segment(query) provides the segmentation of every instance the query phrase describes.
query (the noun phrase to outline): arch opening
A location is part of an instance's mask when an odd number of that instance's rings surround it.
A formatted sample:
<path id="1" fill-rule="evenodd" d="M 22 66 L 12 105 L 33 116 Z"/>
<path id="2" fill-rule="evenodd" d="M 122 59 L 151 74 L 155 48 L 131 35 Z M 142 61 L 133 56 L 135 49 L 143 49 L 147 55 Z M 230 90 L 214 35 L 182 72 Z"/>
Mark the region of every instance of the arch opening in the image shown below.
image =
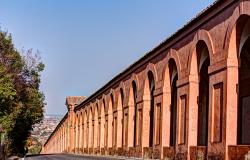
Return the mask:
<path id="1" fill-rule="evenodd" d="M 100 133 L 99 128 L 100 130 L 99 126 L 99 122 L 98 118 L 99 112 L 99 107 L 97 103 L 95 105 L 95 122 L 94 120 L 95 124 L 95 131 L 94 132 L 96 136 L 95 139 L 96 137 L 95 144 L 98 149 L 100 146 L 100 140 L 99 142 L 100 138 L 100 134 L 98 133 Z"/>
<path id="2" fill-rule="evenodd" d="M 198 106 L 198 130 L 197 145 L 200 146 L 207 146 L 208 144 L 208 122 L 209 116 L 208 118 L 209 112 L 209 81 L 208 68 L 210 65 L 209 52 L 207 46 L 204 41 L 199 41 L 196 46 L 196 53 L 197 59 L 196 59 L 198 75 L 199 83 L 199 87 Z"/>
<path id="3" fill-rule="evenodd" d="M 177 67 L 175 61 L 172 59 L 171 58 L 168 65 L 169 69 L 169 73 L 171 89 L 171 102 L 170 113 L 171 111 L 170 120 L 170 146 L 175 146 L 176 144 L 176 136 L 177 118 L 177 84 L 178 76 Z"/>
<path id="4" fill-rule="evenodd" d="M 75 149 L 77 149 L 78 145 L 78 125 L 79 123 L 78 118 L 78 114 L 76 114 L 75 125 Z"/>
<path id="5" fill-rule="evenodd" d="M 153 138 L 154 140 L 153 136 L 154 138 L 154 99 L 155 83 L 154 76 L 152 72 L 150 70 L 148 73 L 149 92 L 150 94 L 150 122 L 149 126 L 150 124 L 149 129 L 149 147 L 153 147 L 154 144 L 152 143 L 154 143 Z"/>
<path id="6" fill-rule="evenodd" d="M 112 147 L 115 148 L 117 147 L 117 124 L 118 126 L 117 121 L 117 106 L 115 110 L 114 101 L 114 97 L 112 93 L 110 97 L 111 99 L 110 98 L 110 103 L 109 108 L 110 106 L 111 105 L 113 117 L 112 128 L 112 137 L 111 135 L 112 139 L 111 137 L 112 141 Z"/>
<path id="7" fill-rule="evenodd" d="M 93 117 L 92 119 L 93 116 L 92 107 L 90 107 L 89 116 L 89 126 L 88 124 L 89 128 L 89 147 L 92 148 L 93 146 L 93 126 L 92 121 Z"/>
<path id="8" fill-rule="evenodd" d="M 241 145 L 250 145 L 250 89 L 249 91 L 250 83 L 250 35 L 249 28 L 250 26 L 249 19 L 243 30 L 241 38 L 239 53 L 239 68 L 238 75 L 239 83 L 238 81 L 239 86 L 238 97 L 238 144 Z"/>
<path id="9" fill-rule="evenodd" d="M 134 114 L 134 139 L 133 146 L 135 147 L 139 145 L 140 145 L 141 142 L 140 141 L 138 135 L 137 137 L 137 132 L 141 132 L 139 130 L 141 129 L 136 127 L 138 126 L 137 121 L 138 123 L 137 116 L 138 118 L 137 113 L 137 105 L 136 101 L 137 97 L 137 87 L 135 81 L 133 81 L 132 84 L 132 89 L 133 93 L 132 94 L 133 96 L 132 101 L 133 99 Z"/>
<path id="10" fill-rule="evenodd" d="M 237 92 L 232 94 L 232 103 L 234 103 L 236 99 L 237 104 L 233 104 L 238 108 L 233 108 L 235 112 L 237 109 L 237 145 L 250 145 L 250 131 L 249 133 L 250 127 L 250 112 L 249 93 L 248 89 L 250 85 L 247 81 L 250 81 L 249 76 L 250 70 L 248 69 L 249 65 L 249 47 L 250 27 L 250 16 L 243 14 L 238 18 L 234 27 L 231 32 L 228 49 L 228 53 L 227 58 L 233 60 L 233 62 L 237 62 L 238 71 L 234 70 L 233 72 L 239 77 L 230 79 L 232 81 L 230 85 L 237 85 Z"/>
<path id="11" fill-rule="evenodd" d="M 87 146 L 88 140 L 88 133 L 87 120 L 87 112 L 85 109 L 84 116 L 84 146 L 85 148 L 89 147 Z"/>
<path id="12" fill-rule="evenodd" d="M 104 104 L 102 105 L 105 111 L 104 110 L 105 114 L 105 118 L 104 129 L 104 148 L 107 149 L 108 147 L 108 113 L 107 108 L 105 104 L 105 103 L 104 99 L 102 103 Z"/>
<path id="13" fill-rule="evenodd" d="M 124 117 L 124 108 L 123 110 L 124 106 L 124 93 L 122 88 L 120 88 L 119 95 L 118 103 L 119 109 L 120 110 L 122 111 L 122 136 L 121 134 L 122 138 L 121 145 L 123 147 L 125 143 L 124 139 L 125 135 L 124 130 L 124 119 L 123 121 Z"/>

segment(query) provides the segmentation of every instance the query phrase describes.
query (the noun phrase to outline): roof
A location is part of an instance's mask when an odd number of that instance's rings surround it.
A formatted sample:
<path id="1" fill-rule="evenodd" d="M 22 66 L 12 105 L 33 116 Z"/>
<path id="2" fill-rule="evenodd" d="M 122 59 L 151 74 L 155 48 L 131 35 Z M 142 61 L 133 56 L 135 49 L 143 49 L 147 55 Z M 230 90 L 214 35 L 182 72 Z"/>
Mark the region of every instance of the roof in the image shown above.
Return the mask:
<path id="1" fill-rule="evenodd" d="M 203 10 L 193 18 L 189 21 L 181 28 L 171 35 L 169 37 L 154 48 L 147 52 L 146 52 L 144 56 L 139 59 L 129 66 L 124 70 L 118 74 L 102 87 L 96 91 L 90 96 L 83 101 L 82 103 L 75 107 L 75 111 L 76 110 L 86 103 L 88 103 L 94 98 L 102 91 L 105 92 L 105 88 L 106 89 L 110 86 L 122 76 L 125 77 L 127 72 L 128 74 L 134 71 L 137 65 L 142 62 L 165 45 L 172 42 L 176 37 L 180 35 L 186 30 L 190 28 L 195 24 L 201 19 L 214 10 L 219 6 L 226 3 L 226 6 L 232 3 L 233 2 L 235 2 L 235 0 L 215 0 L 212 4 Z"/>
<path id="2" fill-rule="evenodd" d="M 66 120 L 68 116 L 68 112 L 67 112 L 58 124 L 54 130 L 51 134 L 46 141 L 43 146 L 46 146 L 49 141 L 55 133 L 60 127 L 65 120 Z"/>

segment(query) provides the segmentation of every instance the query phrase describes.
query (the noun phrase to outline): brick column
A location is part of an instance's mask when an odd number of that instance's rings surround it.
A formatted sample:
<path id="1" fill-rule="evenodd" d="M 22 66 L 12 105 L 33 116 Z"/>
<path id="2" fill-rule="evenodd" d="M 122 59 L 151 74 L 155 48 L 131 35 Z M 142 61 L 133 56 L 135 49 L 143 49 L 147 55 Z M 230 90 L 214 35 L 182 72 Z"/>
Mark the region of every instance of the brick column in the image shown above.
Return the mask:
<path id="1" fill-rule="evenodd" d="M 127 137 L 128 143 L 127 141 L 128 148 L 133 147 L 134 147 L 134 124 L 135 126 L 134 122 L 135 114 L 134 116 L 135 112 L 135 109 L 133 105 L 129 105 L 128 108 L 128 126 Z M 124 133 L 124 137 L 125 139 L 125 134 L 127 133 Z M 124 144 L 126 143 L 125 141 Z"/>
<path id="2" fill-rule="evenodd" d="M 98 112 L 96 109 L 95 111 L 94 126 L 94 149 L 97 149 L 98 139 L 98 131 L 99 133 L 98 126 Z"/>
<path id="3" fill-rule="evenodd" d="M 89 117 L 89 121 L 88 126 L 89 126 L 88 141 L 88 149 L 92 149 L 92 142 L 93 138 L 92 140 L 93 133 L 92 120 L 92 112 L 88 113 L 90 114 Z"/>
<path id="4" fill-rule="evenodd" d="M 142 107 L 143 109 L 142 118 L 143 116 L 142 120 L 143 118 L 142 127 L 142 150 L 145 147 L 149 147 L 149 133 L 150 125 L 149 127 L 150 121 L 150 96 L 148 95 L 144 95 L 143 98 L 143 104 L 142 102 L 143 107 Z"/>
<path id="5" fill-rule="evenodd" d="M 105 129 L 104 131 L 105 118 L 104 113 L 102 113 L 101 114 L 100 118 L 99 116 L 100 126 L 101 124 L 100 130 L 101 128 L 100 135 L 100 149 L 104 148 L 104 141 Z M 104 112 L 104 110 L 102 111 Z"/>
<path id="6" fill-rule="evenodd" d="M 66 100 L 66 104 L 68 108 L 68 114 L 69 118 L 68 116 L 69 123 L 68 121 L 69 125 L 69 153 L 73 153 L 73 152 L 75 145 L 75 135 L 74 130 L 76 126 L 75 125 L 75 115 L 74 108 L 81 102 L 86 98 L 84 97 L 78 96 L 78 97 L 76 96 L 74 97 L 67 97 Z"/>
<path id="7" fill-rule="evenodd" d="M 112 139 L 113 135 L 112 136 L 113 132 L 113 128 L 112 130 L 113 126 L 113 116 L 112 109 L 112 108 L 108 110 L 110 110 L 108 114 L 108 138 L 107 136 L 108 140 L 108 149 L 111 148 L 112 148 L 112 141 L 113 137 Z M 113 106 L 108 106 L 111 107 Z"/>
<path id="8" fill-rule="evenodd" d="M 122 146 L 122 108 L 118 108 L 117 113 L 117 148 L 121 148 Z"/>
<path id="9" fill-rule="evenodd" d="M 170 88 L 165 88 L 167 87 L 163 88 L 163 92 L 162 99 L 163 97 L 162 104 L 162 146 L 165 147 L 169 147 L 170 145 L 170 120 L 171 112 L 170 114 L 171 101 L 171 97 Z"/>
<path id="10" fill-rule="evenodd" d="M 86 149 L 87 147 L 87 116 L 84 112 L 84 128 L 83 132 L 84 130 L 83 136 L 84 134 L 84 140 L 83 138 L 84 143 L 83 144 L 83 148 Z"/>
<path id="11" fill-rule="evenodd" d="M 188 109 L 189 116 L 188 114 L 189 120 L 189 121 L 185 123 L 188 123 L 187 136 L 188 134 L 188 152 L 190 155 L 190 147 L 193 146 L 197 146 L 198 128 L 198 99 L 197 99 L 199 95 L 199 86 L 198 77 L 196 76 L 189 76 L 189 85 L 188 102 L 187 107 L 189 110 Z"/>
<path id="12" fill-rule="evenodd" d="M 226 125 L 225 123 L 226 129 L 226 140 L 225 138 L 226 146 L 226 158 L 228 158 L 228 146 L 231 145 L 237 145 L 237 129 L 238 123 L 237 125 L 238 119 L 237 120 L 238 114 L 238 97 L 237 93 L 238 79 L 238 63 L 235 61 L 228 60 L 227 73 L 226 92 L 224 97 L 226 98 L 226 107 L 227 111 L 226 112 Z"/>

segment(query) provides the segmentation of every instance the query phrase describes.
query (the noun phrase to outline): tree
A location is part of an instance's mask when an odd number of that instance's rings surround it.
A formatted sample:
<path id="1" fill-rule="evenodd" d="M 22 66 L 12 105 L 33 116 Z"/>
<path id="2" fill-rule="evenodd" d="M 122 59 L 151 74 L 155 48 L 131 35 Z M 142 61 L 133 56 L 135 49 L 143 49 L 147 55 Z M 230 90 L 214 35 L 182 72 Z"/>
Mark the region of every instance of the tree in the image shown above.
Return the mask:
<path id="1" fill-rule="evenodd" d="M 14 48 L 11 35 L 6 32 L 0 31 L 0 122 L 1 123 L 6 135 L 5 143 L 9 155 L 17 155 L 22 156 L 27 152 L 25 148 L 27 138 L 30 136 L 30 132 L 33 125 L 41 121 L 43 117 L 43 109 L 45 104 L 44 99 L 44 95 L 39 89 L 41 72 L 44 70 L 44 65 L 38 55 L 38 52 L 35 53 L 32 49 L 22 52 L 22 54 Z"/>

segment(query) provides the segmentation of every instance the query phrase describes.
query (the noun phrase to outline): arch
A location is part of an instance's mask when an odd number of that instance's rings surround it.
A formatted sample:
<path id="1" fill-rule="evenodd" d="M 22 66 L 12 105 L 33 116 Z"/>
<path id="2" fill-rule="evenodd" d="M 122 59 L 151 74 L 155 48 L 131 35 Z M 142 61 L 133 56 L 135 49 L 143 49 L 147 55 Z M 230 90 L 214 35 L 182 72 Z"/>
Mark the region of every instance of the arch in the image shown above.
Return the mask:
<path id="1" fill-rule="evenodd" d="M 193 50 L 192 57 L 190 63 L 190 70 L 189 75 L 195 76 L 199 75 L 200 70 L 204 62 L 208 57 L 210 62 L 211 62 L 211 56 L 210 56 L 211 54 L 209 50 L 209 47 L 208 47 L 206 42 L 202 40 L 200 40 L 196 43 L 195 50 Z"/>
<path id="2" fill-rule="evenodd" d="M 93 103 L 90 103 L 89 109 L 90 111 L 91 116 L 90 121 L 94 120 L 95 116 L 95 108 Z"/>
<path id="3" fill-rule="evenodd" d="M 137 94 L 138 89 L 136 88 L 138 88 L 137 85 L 136 81 L 132 80 L 134 81 L 131 81 L 131 83 L 129 91 L 129 106 L 133 106 L 134 107 L 136 102 Z"/>
<path id="4" fill-rule="evenodd" d="M 179 78 L 180 74 L 178 68 L 178 66 L 175 59 L 171 58 L 169 60 L 167 64 L 168 64 L 165 71 L 165 76 L 164 80 L 165 90 L 167 89 L 167 92 L 170 93 L 170 132 L 170 146 L 175 146 L 176 144 L 176 140 L 177 134 L 176 136 L 177 126 L 177 81 Z"/>
<path id="5" fill-rule="evenodd" d="M 199 78 L 199 89 L 198 94 L 199 92 L 199 96 L 198 103 L 199 101 L 198 108 L 198 133 L 197 142 L 199 146 L 207 146 L 208 144 L 208 132 L 209 116 L 208 118 L 209 112 L 209 81 L 208 68 L 210 65 L 210 58 L 207 52 L 209 52 L 207 47 L 204 41 L 200 41 L 197 43 L 196 56 L 196 62 L 194 62 L 197 66 L 196 65 L 197 74 Z"/>
<path id="6" fill-rule="evenodd" d="M 246 18 L 243 17 L 248 17 L 250 16 L 250 12 L 248 8 L 250 7 L 250 2 L 248 1 L 241 1 L 239 5 L 235 9 L 231 17 L 230 21 L 228 25 L 227 31 L 225 37 L 224 45 L 224 49 L 227 51 L 223 54 L 225 54 L 225 58 L 231 59 L 234 63 L 237 56 L 238 47 L 235 45 L 239 43 L 236 42 L 240 40 L 235 37 L 238 37 L 240 32 L 239 33 L 239 29 L 237 32 L 237 25 L 243 22 L 242 20 Z"/>
<path id="7" fill-rule="evenodd" d="M 113 89 L 110 94 L 109 104 L 108 108 L 109 106 L 109 111 L 110 111 L 114 112 L 115 110 L 115 106 L 114 99 L 115 101 L 114 96 L 115 95 Z"/>
<path id="8" fill-rule="evenodd" d="M 178 53 L 176 50 L 172 49 L 171 48 L 167 55 L 165 59 L 164 57 L 164 62 L 166 62 L 163 70 L 163 90 L 169 92 L 170 92 L 171 88 L 170 90 L 170 85 L 169 81 L 170 83 L 169 70 L 169 62 L 172 61 L 173 61 L 176 67 L 178 77 L 181 77 L 180 72 L 181 74 L 181 69 L 182 69 L 179 58 Z"/>
<path id="9" fill-rule="evenodd" d="M 248 15 L 240 15 L 239 17 L 233 25 L 229 27 L 227 34 L 228 40 L 226 44 L 227 46 L 228 51 L 227 54 L 227 58 L 234 60 L 238 60 L 236 59 L 240 56 L 239 53 L 240 53 L 243 46 L 243 45 L 248 38 L 250 34 L 249 28 L 247 27 L 245 26 L 247 25 L 249 26 L 250 21 L 249 23 L 250 16 Z M 247 34 L 242 37 L 242 33 L 244 32 Z M 247 28 L 247 30 L 245 29 Z"/>
<path id="10" fill-rule="evenodd" d="M 195 107 L 194 109 L 197 110 L 198 117 L 197 122 L 198 122 L 197 129 L 197 141 L 197 145 L 200 146 L 207 146 L 208 144 L 208 139 L 209 111 L 209 78 L 208 69 L 212 60 L 211 61 L 212 56 L 213 58 L 214 50 L 211 38 L 207 31 L 203 30 L 200 30 L 196 35 L 194 39 L 193 45 L 190 50 L 189 68 L 189 76 L 190 76 L 194 77 L 191 79 L 197 83 L 197 87 L 194 87 L 195 92 L 191 92 L 192 96 L 198 96 L 198 100 L 197 98 L 198 103 L 194 103 Z"/>
<path id="11" fill-rule="evenodd" d="M 143 94 L 144 100 L 149 100 L 150 102 L 149 104 L 145 104 L 148 106 L 143 106 L 143 112 L 145 112 L 145 113 L 149 111 L 150 115 L 149 116 L 149 121 L 148 123 L 149 125 L 147 129 L 148 129 L 148 137 L 144 137 L 147 138 L 148 138 L 148 147 L 153 147 L 154 140 L 153 142 L 154 136 L 153 138 L 154 134 L 154 98 L 155 84 L 157 75 L 156 77 L 153 72 L 154 71 L 148 70 L 146 78 L 144 84 L 144 96 Z M 145 123 L 147 123 L 146 121 Z M 140 126 L 139 128 L 141 128 Z M 139 132 L 138 134 L 140 134 Z"/>
<path id="12" fill-rule="evenodd" d="M 125 87 L 124 82 L 121 82 L 118 88 L 118 95 L 117 99 L 118 97 L 117 104 L 117 110 L 123 111 L 122 110 L 124 106 L 125 94 Z"/>
<path id="13" fill-rule="evenodd" d="M 250 12 L 242 7 L 250 7 L 250 3 L 246 1 L 242 1 L 240 7 L 236 8 L 233 14 L 233 18 L 229 24 L 224 47 L 226 51 L 226 57 L 230 65 L 236 68 L 233 71 L 234 75 L 238 75 L 238 77 L 230 78 L 228 76 L 228 82 L 232 85 L 238 86 L 238 90 L 237 93 L 232 94 L 230 100 L 233 100 L 232 104 L 234 104 L 230 109 L 237 113 L 237 120 L 236 124 L 237 128 L 235 131 L 237 138 L 237 145 L 250 145 L 249 128 L 249 118 L 246 113 L 249 108 L 247 104 L 248 99 L 250 93 L 246 90 L 250 85 L 248 82 L 250 79 L 248 76 L 250 71 L 247 69 L 248 63 L 249 49 L 250 43 Z M 237 106 L 237 109 L 234 107 Z"/>
<path id="14" fill-rule="evenodd" d="M 94 116 L 97 121 L 99 114 L 99 107 L 98 102 L 95 102 L 94 109 L 95 107 L 95 115 Z"/>
<path id="15" fill-rule="evenodd" d="M 117 100 L 117 104 L 116 111 L 114 113 L 113 120 L 113 124 L 115 128 L 114 129 L 114 134 L 115 134 L 113 146 L 115 149 L 123 147 L 123 115 L 124 101 L 125 97 L 124 92 L 124 84 L 125 83 L 121 82 L 119 87 L 117 89 L 117 95 L 118 93 Z"/>
<path id="16" fill-rule="evenodd" d="M 249 119 L 250 119 L 248 114 L 246 113 L 250 111 L 248 102 L 250 98 L 250 93 L 248 90 L 250 83 L 249 84 L 250 79 L 249 74 L 250 74 L 249 65 L 250 57 L 249 59 L 250 53 L 249 54 L 250 46 L 250 16 L 245 14 L 241 14 L 243 15 L 240 15 L 235 24 L 232 31 L 229 44 L 228 52 L 228 58 L 232 60 L 238 68 L 238 70 L 236 71 L 238 75 L 238 79 L 234 79 L 235 81 L 234 83 L 238 84 L 237 101 L 238 110 L 237 117 L 238 117 L 237 122 L 237 143 L 240 145 L 249 145 L 250 143 L 249 128 L 250 130 L 249 123 L 250 123 Z"/>
<path id="17" fill-rule="evenodd" d="M 145 100 L 149 100 L 150 98 L 150 87 L 149 78 L 149 74 L 153 77 L 151 77 L 154 81 L 154 83 L 158 81 L 157 71 L 156 70 L 154 65 L 150 63 L 145 71 L 146 72 L 146 76 L 144 82 L 143 95 L 143 99 Z"/>
<path id="18" fill-rule="evenodd" d="M 139 85 L 140 85 L 138 77 L 135 73 L 133 73 L 130 79 L 130 83 L 131 85 L 134 80 L 134 82 L 138 88 L 136 89 L 139 90 Z"/>
<path id="19" fill-rule="evenodd" d="M 133 121 L 134 122 L 130 122 L 133 123 L 134 128 L 133 129 L 134 132 L 133 137 L 133 147 L 140 146 L 141 144 L 141 140 L 138 135 L 139 134 L 136 134 L 141 132 L 139 127 L 137 126 L 141 126 L 141 123 L 143 123 L 138 121 L 137 110 L 137 101 L 136 103 L 138 94 L 137 84 L 135 80 L 134 79 L 131 83 L 130 87 L 129 100 L 129 104 L 133 109 L 134 113 L 133 118 L 134 116 Z M 128 131 L 128 126 L 126 126 L 126 132 L 128 132 L 127 129 Z M 128 122 L 125 123 L 128 125 Z M 138 124 L 139 122 L 140 124 Z M 126 137 L 125 139 L 127 139 Z"/>
<path id="20" fill-rule="evenodd" d="M 115 98 L 116 95 L 114 89 L 111 89 L 109 95 L 110 95 L 108 99 L 108 103 L 109 111 L 114 112 L 117 108 L 115 104 L 115 100 L 116 96 Z M 109 107 L 112 106 L 111 108 Z"/>
<path id="21" fill-rule="evenodd" d="M 100 116 L 103 117 L 105 116 L 106 110 L 105 100 L 105 96 L 103 96 L 101 102 Z"/>
<path id="22" fill-rule="evenodd" d="M 152 72 L 148 72 L 148 80 L 149 84 L 150 96 L 150 124 L 149 133 L 150 131 L 149 138 L 149 147 L 153 147 L 154 143 L 153 145 L 154 141 L 154 125 L 155 127 L 154 122 L 154 97 L 155 85 L 155 81 L 154 76 Z"/>
<path id="23" fill-rule="evenodd" d="M 210 62 L 213 63 L 213 59 L 212 59 L 215 52 L 212 38 L 209 32 L 203 29 L 200 29 L 195 35 L 193 39 L 192 44 L 190 48 L 189 58 L 188 63 L 188 71 L 189 75 L 191 75 L 196 74 L 194 70 L 192 70 L 196 67 L 193 67 L 194 61 L 195 63 L 197 62 L 196 60 L 197 56 L 196 58 L 197 53 L 196 52 L 197 48 L 197 44 L 200 42 L 204 42 L 206 44 L 208 51 L 210 59 Z"/>
<path id="24" fill-rule="evenodd" d="M 124 106 L 124 92 L 123 88 L 120 88 L 119 91 L 118 101 L 117 106 L 117 110 L 122 110 L 122 109 Z"/>
<path id="25" fill-rule="evenodd" d="M 147 74 L 151 72 L 153 77 L 156 83 L 157 80 L 158 82 L 158 76 L 156 68 L 154 64 L 153 63 L 149 63 L 146 69 L 146 72 Z"/>

